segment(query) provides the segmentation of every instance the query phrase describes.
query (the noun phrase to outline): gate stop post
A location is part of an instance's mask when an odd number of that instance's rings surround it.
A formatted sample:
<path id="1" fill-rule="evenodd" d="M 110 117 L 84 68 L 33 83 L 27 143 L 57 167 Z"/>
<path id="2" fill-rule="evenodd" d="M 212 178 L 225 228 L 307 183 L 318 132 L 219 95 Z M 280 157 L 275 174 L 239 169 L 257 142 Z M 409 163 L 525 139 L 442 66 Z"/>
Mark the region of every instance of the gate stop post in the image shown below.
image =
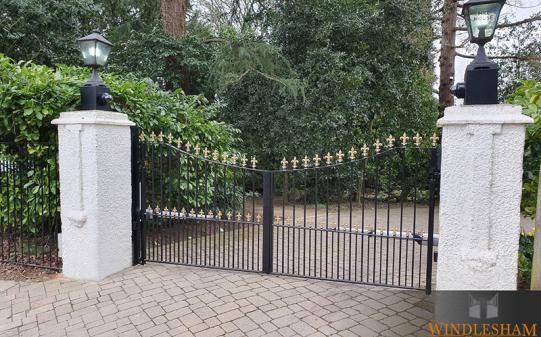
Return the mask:
<path id="1" fill-rule="evenodd" d="M 131 175 L 131 150 L 130 127 L 134 125 L 125 114 L 106 111 L 89 110 L 91 111 L 64 112 L 51 123 L 58 125 L 60 194 L 61 204 L 63 271 L 65 277 L 77 280 L 99 281 L 132 265 L 132 229 L 131 208 L 132 198 Z"/>
<path id="2" fill-rule="evenodd" d="M 521 114 L 521 107 L 508 105 L 479 105 L 475 106 L 455 106 L 446 109 L 445 116 L 438 121 L 438 126 L 442 128 L 442 152 L 441 175 L 438 259 L 436 290 L 517 290 L 517 271 L 520 225 L 520 206 L 522 189 L 523 157 L 525 138 L 525 125 L 534 122 L 531 118 Z"/>

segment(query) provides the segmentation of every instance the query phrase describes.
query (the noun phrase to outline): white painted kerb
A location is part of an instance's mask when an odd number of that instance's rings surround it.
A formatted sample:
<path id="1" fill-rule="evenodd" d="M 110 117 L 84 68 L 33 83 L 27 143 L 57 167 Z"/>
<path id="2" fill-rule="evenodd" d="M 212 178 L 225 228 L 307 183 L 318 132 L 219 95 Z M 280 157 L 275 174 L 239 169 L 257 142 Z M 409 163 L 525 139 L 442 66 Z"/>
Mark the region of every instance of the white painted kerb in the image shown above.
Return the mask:
<path id="1" fill-rule="evenodd" d="M 520 107 L 508 105 L 487 105 L 485 106 L 457 106 L 446 109 L 444 117 L 438 121 L 438 126 L 442 127 L 442 154 L 440 204 L 440 238 L 438 250 L 437 281 L 437 290 L 516 290 L 517 266 L 520 226 L 520 206 L 522 186 L 522 166 L 525 135 L 525 125 L 534 121 L 530 118 L 522 115 Z"/>
<path id="2" fill-rule="evenodd" d="M 55 119 L 52 123 L 58 125 L 59 139 L 59 160 L 62 232 L 63 272 L 65 277 L 80 280 L 91 280 L 98 281 L 131 265 L 132 258 L 131 227 L 131 147 L 130 126 L 135 125 L 123 114 L 105 111 L 77 111 L 62 113 L 59 119 Z"/>

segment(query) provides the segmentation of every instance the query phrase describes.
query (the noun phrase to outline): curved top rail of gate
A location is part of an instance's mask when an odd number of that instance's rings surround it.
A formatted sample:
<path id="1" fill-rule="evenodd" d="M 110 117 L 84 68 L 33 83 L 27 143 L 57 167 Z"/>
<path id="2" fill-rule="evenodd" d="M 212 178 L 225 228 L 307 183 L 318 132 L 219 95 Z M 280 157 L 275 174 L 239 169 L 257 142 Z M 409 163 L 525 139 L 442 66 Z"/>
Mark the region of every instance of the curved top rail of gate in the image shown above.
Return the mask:
<path id="1" fill-rule="evenodd" d="M 295 156 L 289 162 L 285 156 L 280 163 L 280 169 L 263 169 L 257 167 L 258 161 L 255 155 L 249 157 L 245 154 L 222 152 L 216 150 L 212 151 L 206 147 L 202 148 L 197 144 L 194 145 L 189 142 L 184 143 L 180 138 L 174 139 L 170 133 L 167 137 L 162 133 L 155 135 L 154 131 L 148 137 L 142 132 L 139 137 L 140 142 L 147 142 L 159 144 L 189 157 L 225 167 L 245 170 L 257 172 L 277 172 L 292 171 L 313 170 L 343 166 L 349 164 L 354 164 L 375 158 L 400 149 L 423 149 L 427 148 L 427 143 L 425 139 L 430 140 L 430 147 L 435 148 L 439 146 L 440 137 L 435 133 L 430 137 L 424 137 L 417 133 L 412 138 L 405 132 L 398 138 L 400 141 L 397 145 L 397 139 L 391 134 L 385 140 L 383 144 L 378 137 L 371 147 L 366 143 L 358 150 L 354 147 L 345 152 L 339 149 L 334 155 L 330 152 L 323 156 L 317 154 L 311 159 L 307 154 L 299 159 Z"/>

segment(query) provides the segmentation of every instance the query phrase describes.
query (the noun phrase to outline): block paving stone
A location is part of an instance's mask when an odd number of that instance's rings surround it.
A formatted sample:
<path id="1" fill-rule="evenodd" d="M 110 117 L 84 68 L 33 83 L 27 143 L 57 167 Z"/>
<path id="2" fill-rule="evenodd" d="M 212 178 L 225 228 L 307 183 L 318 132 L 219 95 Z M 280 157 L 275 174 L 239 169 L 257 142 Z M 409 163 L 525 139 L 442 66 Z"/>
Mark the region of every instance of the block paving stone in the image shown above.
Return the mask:
<path id="1" fill-rule="evenodd" d="M 327 281 L 302 279 L 282 276 L 149 263 L 143 266 L 136 266 L 108 278 L 101 282 L 78 282 L 60 278 L 43 282 L 28 282 L 0 281 L 0 336 L 78 336 L 279 336 L 427 336 L 426 324 L 432 317 L 431 296 L 425 296 L 423 292 Z"/>

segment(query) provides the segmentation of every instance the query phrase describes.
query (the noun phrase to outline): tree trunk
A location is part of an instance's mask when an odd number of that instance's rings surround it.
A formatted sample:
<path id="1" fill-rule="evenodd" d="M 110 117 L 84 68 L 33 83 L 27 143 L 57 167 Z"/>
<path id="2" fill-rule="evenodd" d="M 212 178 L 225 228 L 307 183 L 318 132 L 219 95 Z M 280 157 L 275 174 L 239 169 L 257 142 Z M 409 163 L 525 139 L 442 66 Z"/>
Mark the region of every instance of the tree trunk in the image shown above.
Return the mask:
<path id="1" fill-rule="evenodd" d="M 162 21 L 167 32 L 178 38 L 182 37 L 186 32 L 186 22 L 187 0 L 160 0 L 160 13 Z"/>
<path id="2" fill-rule="evenodd" d="M 531 285 L 531 290 L 541 290 L 541 181 L 540 179 L 538 186 L 537 204 L 535 224 L 534 249 L 532 266 Z M 541 166 L 540 171 L 541 173 Z"/>
<path id="3" fill-rule="evenodd" d="M 440 74 L 439 97 L 439 103 L 441 113 L 447 107 L 454 105 L 454 97 L 450 91 L 451 87 L 454 83 L 455 67 L 455 46 L 456 36 L 457 14 L 457 0 L 444 0 L 442 23 L 442 31 L 440 60 Z"/>

